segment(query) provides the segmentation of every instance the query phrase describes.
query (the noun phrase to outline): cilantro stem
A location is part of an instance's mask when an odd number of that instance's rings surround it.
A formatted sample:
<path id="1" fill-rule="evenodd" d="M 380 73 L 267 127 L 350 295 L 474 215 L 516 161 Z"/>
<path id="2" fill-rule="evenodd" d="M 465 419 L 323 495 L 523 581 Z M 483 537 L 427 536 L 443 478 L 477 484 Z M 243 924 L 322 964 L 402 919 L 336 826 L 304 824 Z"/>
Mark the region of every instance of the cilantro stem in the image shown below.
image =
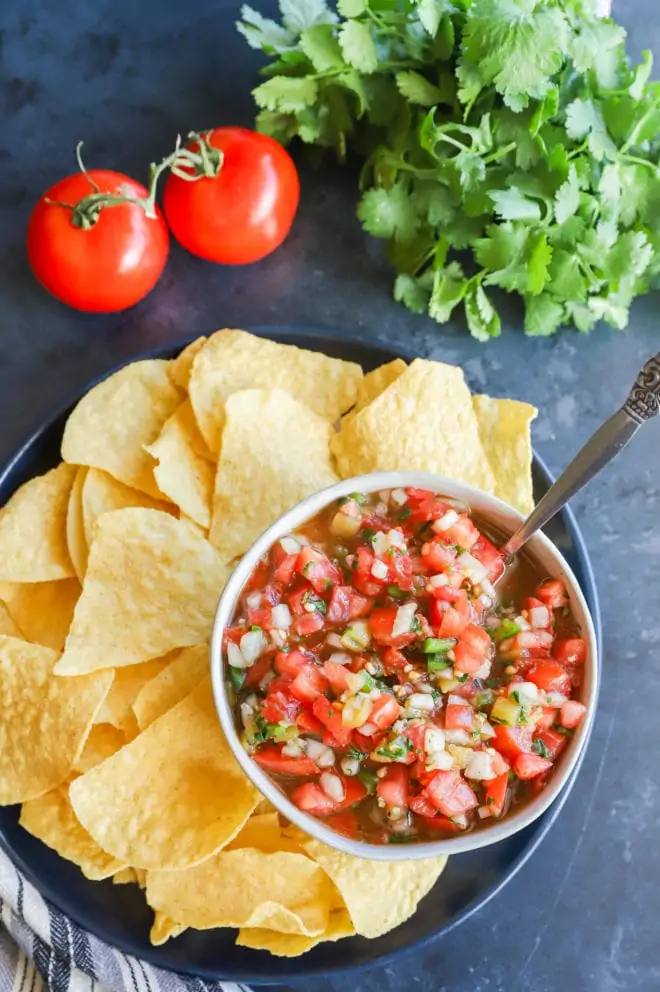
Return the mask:
<path id="1" fill-rule="evenodd" d="M 621 160 L 649 168 L 657 174 L 660 167 L 659 164 L 638 157 L 625 154 L 620 155 Z"/>
<path id="2" fill-rule="evenodd" d="M 640 133 L 649 118 L 656 112 L 657 108 L 653 106 L 647 109 L 647 110 L 634 127 L 628 138 L 620 150 L 621 155 L 626 153 L 630 147 L 635 144 Z"/>
<path id="3" fill-rule="evenodd" d="M 517 142 L 512 142 L 507 145 L 495 151 L 489 155 L 483 158 L 483 162 L 487 165 L 504 157 L 517 149 Z"/>

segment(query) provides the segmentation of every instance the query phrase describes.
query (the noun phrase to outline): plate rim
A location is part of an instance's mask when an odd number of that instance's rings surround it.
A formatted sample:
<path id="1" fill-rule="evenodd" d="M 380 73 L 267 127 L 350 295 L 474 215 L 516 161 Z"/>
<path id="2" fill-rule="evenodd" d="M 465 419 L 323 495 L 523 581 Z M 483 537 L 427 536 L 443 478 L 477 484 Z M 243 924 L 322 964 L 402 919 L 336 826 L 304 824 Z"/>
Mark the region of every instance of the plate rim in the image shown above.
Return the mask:
<path id="1" fill-rule="evenodd" d="M 556 822 L 573 789 L 593 734 L 594 720 L 577 762 L 561 793 L 545 813 L 525 830 L 534 831 L 520 853 L 515 857 L 502 876 L 490 884 L 455 915 L 433 932 L 411 941 L 408 945 L 384 952 L 371 960 L 355 964 L 337 963 L 331 972 L 338 975 L 359 974 L 425 947 L 455 930 L 496 897 L 520 871 L 533 855 Z M 303 977 L 310 978 L 328 975 L 328 967 L 319 965 L 301 970 L 298 966 L 303 958 L 291 958 L 290 971 L 271 979 L 249 973 L 228 979 L 206 968 L 202 970 L 169 968 L 154 960 L 143 950 L 124 942 L 110 943 L 106 937 L 89 928 L 80 916 L 61 908 L 55 888 L 36 877 L 31 867 L 6 844 L 0 832 L 0 847 L 47 901 L 88 933 L 123 953 L 139 957 L 153 967 L 184 976 L 216 981 L 235 981 L 259 987 L 277 985 Z M 202 336 L 203 332 L 158 345 L 127 358 L 87 381 L 83 386 L 70 390 L 62 400 L 52 406 L 0 466 L 0 490 L 26 454 L 92 388 L 126 366 L 137 361 L 174 357 L 193 341 Z M 378 335 L 369 335 L 310 325 L 293 324 L 258 324 L 245 329 L 264 338 L 275 334 L 285 338 L 306 338 L 321 347 L 324 342 L 335 347 L 339 343 L 383 353 L 386 362 L 401 358 L 409 362 L 421 356 L 404 346 L 394 345 Z M 602 653 L 602 623 L 599 597 L 594 571 L 583 536 L 572 509 L 567 506 L 562 512 L 584 583 L 583 591 L 592 616 L 598 650 L 597 665 L 600 669 L 599 689 L 595 704 L 597 713 L 603 674 Z M 551 485 L 554 478 L 541 456 L 533 448 L 533 463 L 547 484 Z"/>

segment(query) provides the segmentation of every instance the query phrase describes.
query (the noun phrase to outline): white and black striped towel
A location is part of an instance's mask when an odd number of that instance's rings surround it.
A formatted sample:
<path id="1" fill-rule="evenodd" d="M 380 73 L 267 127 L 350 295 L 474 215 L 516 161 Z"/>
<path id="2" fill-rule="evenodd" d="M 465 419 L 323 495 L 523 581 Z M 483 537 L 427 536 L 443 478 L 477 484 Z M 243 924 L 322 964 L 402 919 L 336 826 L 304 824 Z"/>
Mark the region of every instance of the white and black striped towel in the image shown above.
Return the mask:
<path id="1" fill-rule="evenodd" d="M 246 986 L 229 983 L 208 983 L 162 970 L 112 948 L 81 928 L 44 899 L 34 887 L 21 875 L 8 857 L 0 850 L 0 992 L 105 992 L 251 992 Z"/>

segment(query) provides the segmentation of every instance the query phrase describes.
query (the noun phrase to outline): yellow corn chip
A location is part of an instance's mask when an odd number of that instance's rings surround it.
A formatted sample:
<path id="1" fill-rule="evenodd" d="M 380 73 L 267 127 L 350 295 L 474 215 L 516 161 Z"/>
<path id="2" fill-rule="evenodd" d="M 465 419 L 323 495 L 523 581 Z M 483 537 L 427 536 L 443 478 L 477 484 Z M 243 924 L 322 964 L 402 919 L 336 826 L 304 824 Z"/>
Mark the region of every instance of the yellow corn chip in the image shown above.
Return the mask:
<path id="1" fill-rule="evenodd" d="M 86 877 L 93 880 L 104 879 L 122 870 L 122 864 L 102 850 L 77 820 L 70 803 L 68 785 L 63 785 L 38 798 L 22 804 L 20 822 L 25 829 L 55 851 L 62 857 L 78 865 Z"/>
<path id="2" fill-rule="evenodd" d="M 112 878 L 113 884 L 137 884 L 137 877 L 134 868 L 130 867 L 126 867 L 115 873 Z"/>
<path id="3" fill-rule="evenodd" d="M 235 850 L 243 848 L 254 848 L 263 852 L 268 853 L 283 849 L 285 843 L 280 826 L 278 813 L 275 811 L 257 815 L 253 814 L 243 827 L 240 832 L 228 846 L 226 850 Z"/>
<path id="4" fill-rule="evenodd" d="M 157 440 L 146 449 L 157 462 L 154 471 L 156 481 L 161 491 L 189 517 L 202 527 L 208 529 L 210 525 L 211 508 L 215 471 L 215 464 L 198 429 L 190 403 L 186 400 L 165 424 Z"/>
<path id="5" fill-rule="evenodd" d="M 159 658 L 176 648 L 200 643 L 210 637 L 217 602 L 227 577 L 227 570 L 217 551 L 190 525 L 158 511 L 138 508 L 129 508 L 103 515 L 97 523 L 82 594 L 77 604 L 64 653 L 57 666 L 58 674 L 77 674 L 108 667 L 117 668 Z"/>
<path id="6" fill-rule="evenodd" d="M 173 383 L 182 390 L 188 391 L 190 377 L 192 369 L 192 365 L 195 357 L 205 344 L 208 338 L 205 335 L 194 340 L 183 349 L 178 356 L 169 363 L 168 372 Z"/>
<path id="7" fill-rule="evenodd" d="M 0 749 L 0 806 L 36 798 L 60 785 L 69 775 L 82 749 L 91 725 L 112 681 L 112 673 L 105 673 L 73 679 L 62 679 L 52 674 L 58 655 L 50 649 L 3 635 L 0 639 Z"/>
<path id="8" fill-rule="evenodd" d="M 0 582 L 0 597 L 6 604 L 11 616 L 21 633 L 15 635 L 28 641 L 48 647 L 58 652 L 62 651 L 72 621 L 75 605 L 80 595 L 81 587 L 76 577 L 57 581 L 38 583 L 14 583 Z"/>
<path id="9" fill-rule="evenodd" d="M 176 512 L 176 507 L 171 503 L 153 498 L 116 480 L 105 472 L 95 469 L 89 469 L 83 486 L 82 499 L 83 519 L 87 546 L 91 547 L 94 537 L 94 527 L 99 517 L 106 513 L 130 507 L 140 507 L 158 510 L 172 514 Z"/>
<path id="10" fill-rule="evenodd" d="M 146 360 L 127 365 L 93 388 L 81 399 L 67 421 L 62 442 L 63 461 L 104 470 L 123 483 L 155 497 L 160 496 L 153 474 L 153 461 L 143 448 L 156 440 L 164 424 L 181 402 L 182 394 L 173 384 L 168 374 L 168 362 L 161 360 Z"/>
<path id="11" fill-rule="evenodd" d="M 202 644 L 173 653 L 172 659 L 158 675 L 140 689 L 133 703 L 133 709 L 140 730 L 144 730 L 187 696 L 205 679 L 209 671 L 209 652 L 208 645 Z"/>
<path id="12" fill-rule="evenodd" d="M 279 852 L 266 854 L 251 847 L 238 850 L 221 852 L 184 872 L 150 871 L 147 876 L 147 901 L 152 908 L 181 923 L 196 929 L 207 929 L 217 927 L 261 927 L 281 932 L 315 936 L 323 932 L 328 924 L 331 887 L 325 874 L 314 861 L 301 854 Z"/>
<path id="13" fill-rule="evenodd" d="M 166 668 L 169 662 L 165 659 L 155 659 L 136 665 L 131 665 L 116 670 L 113 682 L 96 719 L 97 724 L 109 724 L 131 737 L 135 736 L 136 725 L 133 704 L 139 692 Z"/>
<path id="14" fill-rule="evenodd" d="M 88 553 L 88 548 L 85 534 L 82 509 L 82 490 L 87 472 L 87 468 L 78 468 L 70 494 L 67 511 L 67 523 L 66 521 L 68 551 L 78 577 L 82 581 L 86 568 Z"/>
<path id="15" fill-rule="evenodd" d="M 348 913 L 344 908 L 330 911 L 328 926 L 322 933 L 315 937 L 308 937 L 300 935 L 287 933 L 279 933 L 273 930 L 254 928 L 241 928 L 236 941 L 237 946 L 242 946 L 257 950 L 264 950 L 281 957 L 293 957 L 300 956 L 319 944 L 328 941 L 334 941 L 355 935 L 355 931 Z"/>
<path id="16" fill-rule="evenodd" d="M 231 753 L 220 728 L 214 706 L 210 683 L 208 678 L 190 695 L 117 753 L 72 783 L 70 789 L 72 806 L 77 816 L 99 845 L 124 863 L 152 870 L 183 869 L 205 860 L 232 840 L 240 830 L 259 801 L 259 795 L 243 774 Z"/>
<path id="17" fill-rule="evenodd" d="M 493 492 L 495 480 L 481 443 L 470 393 L 459 368 L 417 358 L 379 397 L 343 425 L 332 441 L 332 448 L 342 477 L 387 470 L 418 470 L 431 472 L 464 482 L 489 492 Z"/>
<path id="18" fill-rule="evenodd" d="M 445 866 L 447 858 L 441 857 L 405 862 L 379 862 L 351 857 L 307 837 L 301 836 L 300 845 L 324 870 L 337 887 L 349 913 L 357 935 L 373 938 L 378 937 L 404 922 L 414 913 L 420 900 L 430 891 Z"/>
<path id="19" fill-rule="evenodd" d="M 23 634 L 19 629 L 12 618 L 5 602 L 0 599 L 0 635 L 12 637 L 20 639 L 25 639 Z M 11 585 L 7 583 L 0 583 L 0 587 Z M 0 588 L 0 595 L 4 594 Z"/>
<path id="20" fill-rule="evenodd" d="M 356 364 L 260 338 L 240 330 L 222 330 L 213 334 L 194 358 L 189 386 L 190 398 L 200 430 L 212 452 L 219 453 L 224 422 L 224 406 L 231 393 L 252 388 L 270 389 L 278 385 L 315 413 L 333 423 L 354 404 L 358 387 L 363 377 L 362 369 Z M 267 435 L 269 425 L 263 425 Z"/>
<path id="21" fill-rule="evenodd" d="M 495 495 L 527 516 L 534 507 L 531 470 L 532 460 L 531 431 L 530 426 L 538 411 L 529 404 L 509 399 L 496 399 L 483 395 L 472 397 L 482 443 L 493 470 L 495 478 Z"/>
<path id="22" fill-rule="evenodd" d="M 104 761 L 123 747 L 127 742 L 124 734 L 114 726 L 106 723 L 97 723 L 92 727 L 86 740 L 82 752 L 74 764 L 73 769 L 75 773 L 83 774 Z"/>
<path id="23" fill-rule="evenodd" d="M 328 448 L 333 427 L 327 421 L 308 410 L 281 389 L 268 390 L 250 390 L 234 393 L 226 402 L 226 420 L 216 478 L 210 539 L 227 561 L 244 552 L 262 532 L 283 513 L 305 497 L 337 481 Z"/>
<path id="24" fill-rule="evenodd" d="M 27 482 L 16 491 L 0 514 L 0 579 L 12 582 L 42 582 L 75 576 L 75 570 L 69 555 L 67 540 L 67 511 L 70 493 L 77 471 L 74 465 L 62 465 Z"/>
<path id="25" fill-rule="evenodd" d="M 185 931 L 186 927 L 180 925 L 171 920 L 163 914 L 156 912 L 153 924 L 150 933 L 150 941 L 152 945 L 159 946 L 163 944 L 169 939 L 175 938 Z"/>
<path id="26" fill-rule="evenodd" d="M 344 417 L 344 422 L 353 417 L 372 402 L 389 386 L 399 378 L 408 368 L 406 362 L 398 358 L 377 368 L 366 374 L 358 389 L 355 407 Z"/>

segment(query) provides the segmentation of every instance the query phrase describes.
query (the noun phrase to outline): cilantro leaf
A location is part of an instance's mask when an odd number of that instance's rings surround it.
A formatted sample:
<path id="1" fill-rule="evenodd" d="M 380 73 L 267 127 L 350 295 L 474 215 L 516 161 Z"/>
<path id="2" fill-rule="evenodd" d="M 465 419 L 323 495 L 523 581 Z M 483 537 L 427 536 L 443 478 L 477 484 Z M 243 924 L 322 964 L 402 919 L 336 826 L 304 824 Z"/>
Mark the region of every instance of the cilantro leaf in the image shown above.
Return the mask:
<path id="1" fill-rule="evenodd" d="M 376 188 L 365 191 L 358 208 L 358 217 L 367 231 L 377 237 L 407 239 L 412 237 L 417 229 L 418 221 L 406 188 L 402 182 L 396 182 L 390 189 Z"/>
<path id="2" fill-rule="evenodd" d="M 612 158 L 616 156 L 616 147 L 608 134 L 602 114 L 593 100 L 577 98 L 566 107 L 566 131 L 570 137 L 576 139 L 587 138 L 589 148 L 593 157 L 599 161 L 606 156 Z"/>
<path id="3" fill-rule="evenodd" d="M 425 30 L 431 37 L 435 37 L 437 33 L 442 19 L 445 14 L 451 14 L 456 12 L 456 8 L 447 0 L 419 0 L 418 7 L 418 13 L 420 21 Z"/>
<path id="4" fill-rule="evenodd" d="M 498 337 L 501 332 L 501 322 L 499 316 L 492 305 L 480 283 L 471 280 L 465 294 L 465 310 L 468 327 L 472 336 L 478 340 L 485 341 L 493 337 Z"/>
<path id="5" fill-rule="evenodd" d="M 448 321 L 454 309 L 463 299 L 467 290 L 468 282 L 464 277 L 462 269 L 457 262 L 452 262 L 449 266 L 437 270 L 434 275 L 433 287 L 428 305 L 429 315 L 440 324 Z"/>
<path id="6" fill-rule="evenodd" d="M 317 85 L 314 79 L 307 77 L 294 78 L 292 77 L 276 76 L 263 83 L 253 91 L 253 96 L 258 106 L 269 111 L 292 112 L 302 110 L 314 104 L 317 96 Z"/>
<path id="7" fill-rule="evenodd" d="M 336 15 L 329 8 L 325 0 L 278 0 L 283 22 L 288 29 L 294 32 L 300 33 L 321 24 L 334 24 L 337 20 Z"/>
<path id="8" fill-rule="evenodd" d="M 558 188 L 555 198 L 555 216 L 558 224 L 562 224 L 570 217 L 577 213 L 580 203 L 580 191 L 575 166 L 571 165 L 569 172 L 569 178 Z"/>
<path id="9" fill-rule="evenodd" d="M 424 313 L 429 306 L 430 290 L 427 279 L 423 277 L 416 278 L 406 274 L 401 274 L 396 277 L 394 288 L 394 297 L 396 301 L 404 303 L 407 308 L 416 313 Z"/>
<path id="10" fill-rule="evenodd" d="M 545 293 L 539 296 L 526 298 L 524 328 L 526 334 L 530 336 L 548 336 L 554 334 L 564 319 L 564 310 L 560 303 L 549 294 Z"/>
<path id="11" fill-rule="evenodd" d="M 432 107 L 440 101 L 441 95 L 440 90 L 419 73 L 412 71 L 401 71 L 396 74 L 396 84 L 399 91 L 409 102 L 427 107 Z"/>
<path id="12" fill-rule="evenodd" d="M 378 58 L 376 48 L 373 41 L 368 24 L 354 20 L 349 20 L 342 25 L 339 32 L 339 41 L 343 55 L 347 63 L 356 69 L 368 74 L 376 71 L 378 64 Z"/>
<path id="13" fill-rule="evenodd" d="M 529 293 L 533 296 L 538 296 L 543 290 L 549 279 L 549 265 L 552 259 L 553 249 L 549 244 L 545 232 L 540 232 L 531 239 L 528 262 L 528 283 Z"/>
<path id="14" fill-rule="evenodd" d="M 593 70 L 600 86 L 605 89 L 614 88 L 617 83 L 618 67 L 620 59 L 620 48 L 626 38 L 624 29 L 610 21 L 598 18 L 590 18 L 582 21 L 569 49 L 576 69 L 582 74 Z"/>
<path id="15" fill-rule="evenodd" d="M 300 38 L 300 47 L 317 71 L 321 72 L 345 66 L 339 44 L 334 36 L 332 25 L 320 24 L 303 31 Z"/>
<path id="16" fill-rule="evenodd" d="M 340 15 L 347 18 L 356 18 L 363 14 L 367 9 L 367 4 L 366 0 L 338 0 L 337 9 Z"/>
<path id="17" fill-rule="evenodd" d="M 644 95 L 644 90 L 650 76 L 653 66 L 653 55 L 651 51 L 645 50 L 642 54 L 643 61 L 636 68 L 633 81 L 629 88 L 629 94 L 635 100 L 641 100 Z"/>
<path id="18" fill-rule="evenodd" d="M 510 189 L 490 191 L 489 195 L 494 204 L 495 210 L 502 220 L 540 221 L 541 213 L 538 203 L 527 198 L 518 188 L 514 187 Z"/>
<path id="19" fill-rule="evenodd" d="M 292 32 L 287 28 L 270 19 L 264 17 L 257 11 L 248 5 L 242 5 L 241 10 L 241 21 L 236 22 L 236 28 L 243 36 L 251 48 L 264 51 L 268 54 L 279 53 L 291 50 L 294 46 L 295 38 Z"/>

